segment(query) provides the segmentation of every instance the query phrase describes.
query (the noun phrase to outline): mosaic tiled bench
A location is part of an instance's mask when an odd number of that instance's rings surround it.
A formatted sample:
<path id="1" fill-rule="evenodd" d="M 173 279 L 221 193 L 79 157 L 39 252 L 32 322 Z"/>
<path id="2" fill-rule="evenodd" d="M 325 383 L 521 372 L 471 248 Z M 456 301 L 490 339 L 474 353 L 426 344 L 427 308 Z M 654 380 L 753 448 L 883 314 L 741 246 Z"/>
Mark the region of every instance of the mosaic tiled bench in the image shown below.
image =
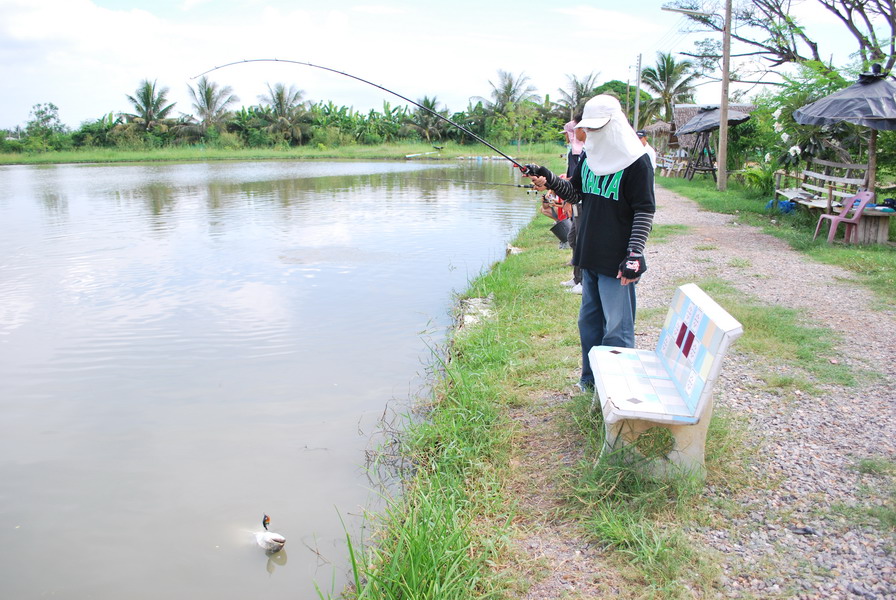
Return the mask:
<path id="1" fill-rule="evenodd" d="M 623 448 L 634 453 L 654 474 L 662 476 L 684 471 L 702 475 L 704 471 L 704 446 L 713 406 L 712 392 L 729 346 L 743 333 L 742 325 L 696 285 L 687 283 L 676 290 L 655 350 L 642 350 L 601 346 L 591 348 L 589 358 L 596 380 L 594 402 L 601 407 L 606 431 L 605 452 L 612 453 Z M 666 444 L 658 455 L 654 452 L 647 456 L 638 450 L 641 435 L 655 428 L 667 429 Z"/>

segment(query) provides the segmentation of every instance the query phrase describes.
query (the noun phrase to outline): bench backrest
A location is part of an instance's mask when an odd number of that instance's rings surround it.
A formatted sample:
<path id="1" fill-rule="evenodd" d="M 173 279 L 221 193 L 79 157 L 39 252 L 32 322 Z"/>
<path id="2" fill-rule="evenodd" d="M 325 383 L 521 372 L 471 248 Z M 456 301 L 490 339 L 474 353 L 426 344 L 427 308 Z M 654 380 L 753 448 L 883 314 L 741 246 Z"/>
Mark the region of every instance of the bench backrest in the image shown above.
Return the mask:
<path id="1" fill-rule="evenodd" d="M 868 165 L 832 162 L 820 159 L 812 159 L 803 172 L 802 188 L 826 196 L 843 198 L 853 196 L 864 183 Z"/>
<path id="2" fill-rule="evenodd" d="M 693 414 L 701 414 L 705 403 L 710 400 L 713 386 L 721 369 L 722 361 L 729 347 L 743 332 L 742 325 L 695 284 L 686 284 L 676 290 L 656 347 L 656 353 L 671 375 L 675 386 Z"/>

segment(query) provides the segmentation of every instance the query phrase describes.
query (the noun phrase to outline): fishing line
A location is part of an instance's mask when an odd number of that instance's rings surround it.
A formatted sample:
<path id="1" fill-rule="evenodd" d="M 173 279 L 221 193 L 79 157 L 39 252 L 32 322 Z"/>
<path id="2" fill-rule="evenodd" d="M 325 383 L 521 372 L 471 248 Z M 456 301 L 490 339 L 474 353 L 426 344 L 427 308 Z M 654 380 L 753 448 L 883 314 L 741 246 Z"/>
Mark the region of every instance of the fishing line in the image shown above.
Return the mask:
<path id="1" fill-rule="evenodd" d="M 211 72 L 238 64 L 260 62 L 279 62 L 302 65 L 327 71 L 345 76 L 367 84 L 382 90 L 418 107 L 455 127 L 496 152 L 517 166 L 524 175 L 529 170 L 523 165 L 471 131 L 433 110 L 398 93 L 372 82 L 348 73 L 331 68 L 300 61 L 272 58 L 262 59 L 246 59 L 214 67 L 190 79 L 196 79 Z"/>

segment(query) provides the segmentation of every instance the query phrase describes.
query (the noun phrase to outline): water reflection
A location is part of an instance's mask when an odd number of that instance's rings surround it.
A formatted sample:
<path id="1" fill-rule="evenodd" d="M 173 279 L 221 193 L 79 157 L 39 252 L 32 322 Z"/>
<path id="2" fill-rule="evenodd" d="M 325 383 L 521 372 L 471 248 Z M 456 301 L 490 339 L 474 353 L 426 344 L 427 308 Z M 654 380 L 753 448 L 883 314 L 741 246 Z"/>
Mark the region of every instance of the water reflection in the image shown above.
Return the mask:
<path id="1" fill-rule="evenodd" d="M 377 499 L 363 468 L 364 453 L 387 403 L 401 403 L 424 384 L 431 345 L 437 345 L 450 319 L 452 294 L 504 253 L 505 245 L 534 213 L 535 203 L 520 190 L 429 180 L 434 179 L 512 181 L 512 170 L 496 164 L 481 170 L 469 165 L 267 162 L 112 166 L 0 167 L 0 412 L 0 597 L 26 599 L 48 596 L 111 598 L 195 597 L 201 599 L 311 597 L 314 582 L 344 581 L 348 565 L 342 519 L 353 533 L 364 525 L 359 515 Z M 294 544 L 288 570 L 285 552 L 265 558 L 264 580 L 259 580 L 258 547 L 245 544 L 245 523 L 264 511 L 277 515 L 277 528 L 291 540 L 314 540 L 313 548 Z"/>
<path id="2" fill-rule="evenodd" d="M 273 575 L 275 570 L 279 566 L 281 567 L 286 565 L 288 559 L 285 548 L 275 553 L 267 553 L 266 570 L 269 575 Z"/>

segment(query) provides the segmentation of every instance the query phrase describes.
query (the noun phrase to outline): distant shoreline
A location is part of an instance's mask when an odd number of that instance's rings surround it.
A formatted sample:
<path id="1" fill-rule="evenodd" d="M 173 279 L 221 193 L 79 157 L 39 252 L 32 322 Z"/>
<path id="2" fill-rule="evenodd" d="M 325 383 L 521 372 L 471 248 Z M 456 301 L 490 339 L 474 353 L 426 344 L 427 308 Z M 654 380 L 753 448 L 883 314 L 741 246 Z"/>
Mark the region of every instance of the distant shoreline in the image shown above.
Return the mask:
<path id="1" fill-rule="evenodd" d="M 449 143 L 436 152 L 430 144 L 397 144 L 354 145 L 329 148 L 304 146 L 287 148 L 217 148 L 197 146 L 130 150 L 101 148 L 72 151 L 52 151 L 40 153 L 0 153 L 0 165 L 35 165 L 58 164 L 169 162 L 185 162 L 235 160 L 241 161 L 260 160 L 314 160 L 318 159 L 337 160 L 456 160 L 466 158 L 491 159 L 494 152 L 480 144 L 460 145 Z M 538 143 L 523 146 L 521 152 L 516 152 L 516 147 L 506 147 L 506 153 L 521 161 L 534 162 L 560 168 L 565 165 L 560 157 L 565 153 L 565 147 L 559 144 Z"/>

